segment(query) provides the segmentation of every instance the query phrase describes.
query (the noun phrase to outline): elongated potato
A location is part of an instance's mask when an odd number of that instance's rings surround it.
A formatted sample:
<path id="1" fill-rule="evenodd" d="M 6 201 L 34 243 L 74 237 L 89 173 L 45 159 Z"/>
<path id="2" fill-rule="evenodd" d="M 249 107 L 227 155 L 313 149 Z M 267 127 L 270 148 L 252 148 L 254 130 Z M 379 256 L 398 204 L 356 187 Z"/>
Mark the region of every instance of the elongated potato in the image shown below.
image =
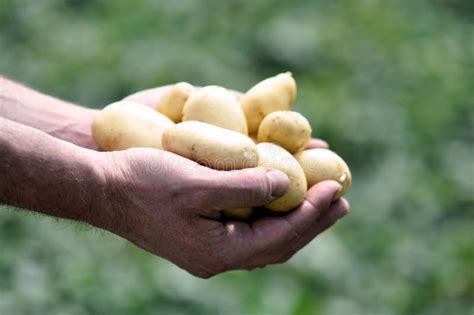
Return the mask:
<path id="1" fill-rule="evenodd" d="M 268 114 L 262 121 L 259 127 L 257 139 L 259 143 L 262 142 L 272 142 L 280 145 L 291 153 L 295 153 L 301 151 L 305 148 L 311 137 L 311 127 L 306 118 L 297 112 L 287 111 L 278 111 Z"/>
<path id="2" fill-rule="evenodd" d="M 292 155 L 280 146 L 270 143 L 260 143 L 257 145 L 259 157 L 259 166 L 267 168 L 277 169 L 287 174 L 290 181 L 288 189 L 284 195 L 264 207 L 274 211 L 283 212 L 292 210 L 303 202 L 307 188 L 306 178 L 302 168 Z"/>
<path id="3" fill-rule="evenodd" d="M 207 86 L 194 93 L 186 102 L 183 109 L 183 121 L 199 121 L 238 132 L 247 135 L 247 123 L 244 114 L 236 97 L 226 89 L 218 86 Z"/>
<path id="4" fill-rule="evenodd" d="M 155 109 L 169 118 L 176 123 L 181 122 L 183 114 L 183 108 L 185 103 L 194 91 L 194 87 L 190 84 L 185 82 L 180 82 L 170 87 L 160 98 L 157 102 Z"/>
<path id="5" fill-rule="evenodd" d="M 349 168 L 343 159 L 338 155 L 332 151 L 327 149 L 309 149 L 295 154 L 295 158 L 299 162 L 303 169 L 309 186 L 311 186 L 319 182 L 326 180 L 333 180 L 342 185 L 342 190 L 337 194 L 335 199 L 337 199 L 345 194 L 349 189 L 352 183 L 352 176 Z"/>
<path id="6" fill-rule="evenodd" d="M 222 211 L 225 216 L 229 218 L 236 219 L 245 219 L 249 218 L 252 214 L 253 213 L 253 209 L 251 208 L 237 208 L 233 209 L 226 209 Z"/>
<path id="7" fill-rule="evenodd" d="M 173 126 L 174 124 L 169 118 L 144 105 L 139 104 L 127 101 L 121 101 L 106 106 L 95 118 L 92 123 L 92 134 L 95 141 L 102 150 L 109 151 L 123 150 L 135 147 L 148 147 L 162 149 L 161 139 L 163 131 L 168 128 Z"/>
<path id="8" fill-rule="evenodd" d="M 240 102 L 246 118 L 248 126 L 248 131 L 251 135 L 257 133 L 259 125 L 264 117 L 272 112 L 277 111 L 290 110 L 292 105 L 295 101 L 297 92 L 296 83 L 290 72 L 278 74 L 277 76 L 268 78 L 258 83 L 245 93 Z"/>
<path id="9" fill-rule="evenodd" d="M 254 167 L 258 166 L 258 157 L 257 148 L 253 141 L 240 133 L 198 121 L 186 121 L 169 128 L 163 133 L 162 140 L 164 149 L 195 161 L 211 168 L 221 170 L 227 170 L 240 169 Z"/>

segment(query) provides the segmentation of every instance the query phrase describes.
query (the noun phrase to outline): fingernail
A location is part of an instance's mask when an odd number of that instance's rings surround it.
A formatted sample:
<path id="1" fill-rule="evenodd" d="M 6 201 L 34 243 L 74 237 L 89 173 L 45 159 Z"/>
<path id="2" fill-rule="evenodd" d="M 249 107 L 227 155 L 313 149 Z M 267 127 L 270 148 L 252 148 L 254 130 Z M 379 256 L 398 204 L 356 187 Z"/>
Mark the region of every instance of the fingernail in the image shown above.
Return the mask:
<path id="1" fill-rule="evenodd" d="M 266 174 L 267 178 L 270 180 L 271 186 L 272 191 L 271 192 L 272 197 L 278 197 L 284 194 L 287 190 L 289 182 L 288 176 L 284 173 L 280 171 L 276 170 L 269 170 Z"/>
<path id="2" fill-rule="evenodd" d="M 344 203 L 344 207 L 343 212 L 341 216 L 342 217 L 344 217 L 349 214 L 350 210 L 350 206 L 348 202 L 347 201 L 343 199 Z"/>
<path id="3" fill-rule="evenodd" d="M 338 183 L 339 188 L 338 189 L 334 194 L 332 200 L 332 201 L 336 201 L 336 200 L 340 199 L 341 196 L 339 196 L 340 192 L 341 192 L 343 187 L 339 184 Z"/>

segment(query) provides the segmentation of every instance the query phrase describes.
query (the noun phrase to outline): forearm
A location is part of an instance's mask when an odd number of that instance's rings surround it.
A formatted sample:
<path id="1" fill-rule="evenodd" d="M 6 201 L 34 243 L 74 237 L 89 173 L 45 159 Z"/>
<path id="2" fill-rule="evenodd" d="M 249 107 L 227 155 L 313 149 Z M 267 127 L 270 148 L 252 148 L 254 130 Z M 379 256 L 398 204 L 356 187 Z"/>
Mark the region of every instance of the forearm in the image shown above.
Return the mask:
<path id="1" fill-rule="evenodd" d="M 31 210 L 55 216 L 93 223 L 100 219 L 100 214 L 96 213 L 95 200 L 102 188 L 101 174 L 95 167 L 98 157 L 100 153 L 78 147 L 70 143 L 56 139 L 38 130 L 4 119 L 0 118 L 0 203 Z"/>
<path id="2" fill-rule="evenodd" d="M 97 150 L 98 148 L 93 139 L 91 133 L 91 123 L 94 116 L 97 111 L 92 109 L 85 108 L 48 96 L 16 83 L 0 76 L 0 116 L 9 120 L 38 129 L 47 133 L 54 137 L 67 141 L 86 148 Z"/>

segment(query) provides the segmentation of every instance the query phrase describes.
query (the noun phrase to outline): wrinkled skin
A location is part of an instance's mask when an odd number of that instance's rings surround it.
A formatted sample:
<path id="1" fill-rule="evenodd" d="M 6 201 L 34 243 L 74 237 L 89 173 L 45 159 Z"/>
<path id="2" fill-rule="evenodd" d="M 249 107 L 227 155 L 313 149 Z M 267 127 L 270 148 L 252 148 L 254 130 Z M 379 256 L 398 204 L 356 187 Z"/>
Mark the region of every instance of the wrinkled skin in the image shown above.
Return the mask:
<path id="1" fill-rule="evenodd" d="M 101 163 L 105 177 L 108 182 L 101 207 L 111 213 L 109 222 L 103 227 L 128 239 L 148 251 L 166 258 L 194 275 L 205 278 L 228 270 L 241 269 L 251 269 L 267 265 L 285 262 L 320 233 L 329 227 L 348 212 L 349 206 L 346 199 L 332 200 L 342 186 L 332 181 L 319 183 L 308 191 L 305 202 L 289 214 L 282 216 L 261 217 L 252 222 L 222 221 L 219 210 L 230 208 L 261 206 L 270 202 L 286 190 L 289 181 L 284 173 L 256 168 L 236 171 L 215 171 L 170 153 L 151 149 L 129 149 L 131 150 L 103 154 L 104 158 Z"/>

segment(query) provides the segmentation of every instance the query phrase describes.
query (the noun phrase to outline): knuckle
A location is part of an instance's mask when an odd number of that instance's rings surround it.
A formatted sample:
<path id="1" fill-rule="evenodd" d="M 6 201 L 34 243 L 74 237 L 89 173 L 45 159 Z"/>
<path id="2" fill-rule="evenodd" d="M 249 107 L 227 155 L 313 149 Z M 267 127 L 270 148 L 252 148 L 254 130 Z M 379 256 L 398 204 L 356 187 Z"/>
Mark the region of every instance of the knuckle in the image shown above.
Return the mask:
<path id="1" fill-rule="evenodd" d="M 260 205 L 267 204 L 273 200 L 271 193 L 271 184 L 268 178 L 264 175 L 258 175 L 260 176 L 255 176 L 249 180 L 252 182 L 247 185 L 248 194 L 250 198 Z"/>

